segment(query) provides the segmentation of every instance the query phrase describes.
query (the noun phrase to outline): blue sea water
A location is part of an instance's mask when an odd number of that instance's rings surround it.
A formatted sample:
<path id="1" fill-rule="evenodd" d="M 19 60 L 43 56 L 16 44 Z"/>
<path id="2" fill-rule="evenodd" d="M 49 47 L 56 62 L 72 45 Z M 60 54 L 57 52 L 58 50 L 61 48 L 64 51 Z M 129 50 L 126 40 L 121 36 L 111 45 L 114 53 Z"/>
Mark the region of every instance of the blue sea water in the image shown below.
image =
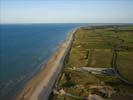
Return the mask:
<path id="1" fill-rule="evenodd" d="M 41 66 L 41 64 L 46 63 L 46 62 L 52 55 L 57 49 L 62 42 L 66 39 L 68 32 L 75 28 L 84 25 L 82 24 L 8 24 L 3 24 L 1 25 L 0 26 L 0 100 L 11 100 L 30 78 L 38 72 Z"/>

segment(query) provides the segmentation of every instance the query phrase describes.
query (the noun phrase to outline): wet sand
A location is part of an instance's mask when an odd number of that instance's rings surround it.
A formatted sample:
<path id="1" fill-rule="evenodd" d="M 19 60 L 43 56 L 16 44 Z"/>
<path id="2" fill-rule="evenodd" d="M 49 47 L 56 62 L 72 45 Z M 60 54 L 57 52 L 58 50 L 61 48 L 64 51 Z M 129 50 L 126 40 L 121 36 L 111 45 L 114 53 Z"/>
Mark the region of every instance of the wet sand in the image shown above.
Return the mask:
<path id="1" fill-rule="evenodd" d="M 46 65 L 42 67 L 41 71 L 33 78 L 30 80 L 22 91 L 18 96 L 16 99 L 17 100 L 47 100 L 51 92 L 56 80 L 61 72 L 61 71 L 63 68 L 63 63 L 65 58 L 69 51 L 71 47 L 72 42 L 77 29 L 74 29 L 73 31 L 69 33 L 67 38 L 65 42 L 62 43 L 58 49 L 49 60 Z"/>

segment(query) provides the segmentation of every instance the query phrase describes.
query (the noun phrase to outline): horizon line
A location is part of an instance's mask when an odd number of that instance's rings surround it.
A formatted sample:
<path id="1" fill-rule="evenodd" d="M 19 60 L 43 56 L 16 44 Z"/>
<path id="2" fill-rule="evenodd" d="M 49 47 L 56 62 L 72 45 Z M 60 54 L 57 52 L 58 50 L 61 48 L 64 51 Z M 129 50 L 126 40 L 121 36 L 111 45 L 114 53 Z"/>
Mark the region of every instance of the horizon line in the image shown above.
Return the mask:
<path id="1" fill-rule="evenodd" d="M 91 22 L 89 23 L 90 22 L 85 23 L 87 22 L 55 22 L 57 23 L 53 22 L 48 22 L 50 23 L 0 23 L 1 24 L 133 24 L 133 22 Z"/>

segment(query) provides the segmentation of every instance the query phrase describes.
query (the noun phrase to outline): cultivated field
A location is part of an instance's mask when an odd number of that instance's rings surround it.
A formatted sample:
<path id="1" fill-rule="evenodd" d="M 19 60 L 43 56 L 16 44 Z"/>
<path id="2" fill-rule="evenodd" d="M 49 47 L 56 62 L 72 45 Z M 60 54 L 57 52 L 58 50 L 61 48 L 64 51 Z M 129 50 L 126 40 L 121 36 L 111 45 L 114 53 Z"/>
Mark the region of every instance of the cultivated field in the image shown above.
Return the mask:
<path id="1" fill-rule="evenodd" d="M 92 100 L 93 97 L 97 100 L 132 100 L 133 98 L 133 85 L 131 85 L 133 82 L 133 26 L 97 26 L 93 27 L 82 28 L 78 29 L 70 52 L 67 59 L 66 60 L 64 65 L 64 69 L 62 75 L 60 79 L 57 83 L 57 87 L 55 88 L 59 91 L 59 95 L 55 94 L 54 98 L 57 100 L 77 100 L 77 98 L 81 99 L 83 98 Z M 82 67 L 103 68 L 114 68 L 118 74 L 113 76 L 95 74 L 89 73 L 82 71 L 77 71 L 76 69 Z"/>

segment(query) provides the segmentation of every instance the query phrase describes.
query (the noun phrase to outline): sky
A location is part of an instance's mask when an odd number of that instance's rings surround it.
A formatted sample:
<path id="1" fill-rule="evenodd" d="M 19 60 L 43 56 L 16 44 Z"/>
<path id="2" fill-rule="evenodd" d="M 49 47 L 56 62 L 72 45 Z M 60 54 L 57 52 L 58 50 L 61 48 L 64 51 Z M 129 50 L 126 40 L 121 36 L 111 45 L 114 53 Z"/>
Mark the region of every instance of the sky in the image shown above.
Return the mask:
<path id="1" fill-rule="evenodd" d="M 0 23 L 133 23 L 133 0 L 0 0 Z"/>

